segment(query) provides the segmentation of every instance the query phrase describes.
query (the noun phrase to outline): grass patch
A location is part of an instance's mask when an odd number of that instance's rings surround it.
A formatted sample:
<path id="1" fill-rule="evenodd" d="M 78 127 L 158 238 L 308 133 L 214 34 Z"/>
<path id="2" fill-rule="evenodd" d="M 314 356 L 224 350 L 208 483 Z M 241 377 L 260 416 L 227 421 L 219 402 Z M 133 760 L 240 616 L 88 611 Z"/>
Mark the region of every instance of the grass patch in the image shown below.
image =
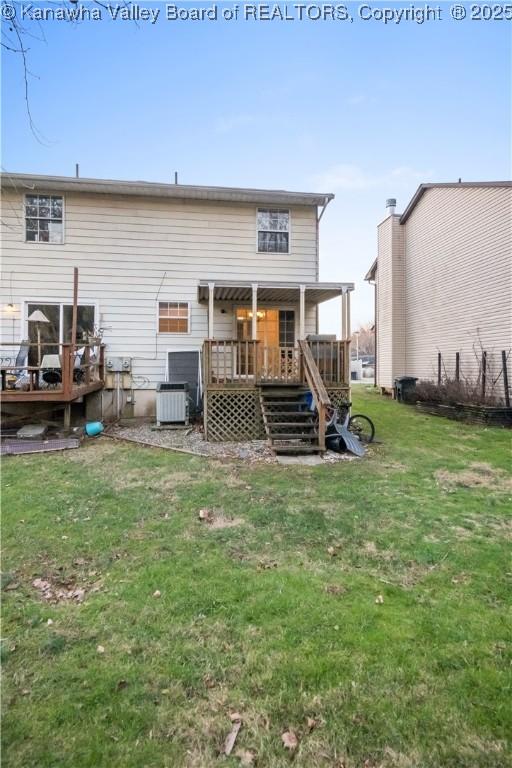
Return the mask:
<path id="1" fill-rule="evenodd" d="M 364 387 L 354 392 L 355 407 L 375 420 L 380 441 L 364 460 L 314 467 L 224 463 L 99 439 L 63 455 L 9 457 L 3 464 L 3 561 L 4 765 L 14 768 L 184 767 L 235 766 L 254 758 L 254 765 L 347 768 L 495 768 L 512 765 L 509 743 L 511 676 L 507 614 L 510 580 L 510 433 L 446 421 L 385 400 Z M 244 720 L 231 757 L 219 754 L 236 711 Z M 300 743 L 290 755 L 280 736 L 291 728 Z M 201 508 L 212 510 L 211 522 L 198 520 Z"/>

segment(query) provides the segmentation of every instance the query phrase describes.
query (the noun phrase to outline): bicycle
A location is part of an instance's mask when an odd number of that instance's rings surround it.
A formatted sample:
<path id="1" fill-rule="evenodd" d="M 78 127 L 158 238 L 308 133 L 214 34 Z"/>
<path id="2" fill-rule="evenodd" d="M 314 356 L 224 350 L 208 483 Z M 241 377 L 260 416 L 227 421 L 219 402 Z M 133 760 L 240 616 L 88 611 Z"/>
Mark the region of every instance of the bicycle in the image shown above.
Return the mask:
<path id="1" fill-rule="evenodd" d="M 326 422 L 326 447 L 337 452 L 348 451 L 358 456 L 363 456 L 366 451 L 366 445 L 373 441 L 375 434 L 375 427 L 370 418 L 362 414 L 350 415 L 351 402 L 345 402 L 341 409 L 334 406 L 327 407 Z"/>
<path id="2" fill-rule="evenodd" d="M 375 426 L 370 418 L 363 414 L 356 414 L 350 415 L 350 410 L 352 403 L 347 401 L 343 405 L 341 410 L 333 406 L 329 407 L 332 413 L 332 421 L 327 423 L 341 423 L 342 426 L 345 427 L 363 443 L 368 444 L 374 440 L 375 434 Z"/>

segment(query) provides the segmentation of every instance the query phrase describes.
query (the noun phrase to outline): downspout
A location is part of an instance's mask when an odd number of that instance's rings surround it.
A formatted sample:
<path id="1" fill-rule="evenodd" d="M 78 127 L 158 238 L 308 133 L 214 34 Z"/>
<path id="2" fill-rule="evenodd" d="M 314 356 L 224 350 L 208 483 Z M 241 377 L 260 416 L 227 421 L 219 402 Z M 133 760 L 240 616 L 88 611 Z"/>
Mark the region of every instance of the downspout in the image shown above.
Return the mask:
<path id="1" fill-rule="evenodd" d="M 377 341 L 378 337 L 377 330 L 377 283 L 375 280 L 373 284 L 374 288 L 374 387 L 377 387 L 377 351 Z"/>
<path id="2" fill-rule="evenodd" d="M 368 283 L 374 287 L 374 387 L 377 387 L 377 337 L 378 339 L 377 332 L 377 284 L 376 280 L 368 279 Z"/>
<path id="3" fill-rule="evenodd" d="M 319 214 L 317 212 L 316 223 L 316 281 L 319 282 L 319 225 L 326 208 L 330 201 L 331 201 L 332 197 L 325 196 L 323 205 Z M 316 314 L 316 334 L 320 333 L 319 332 L 319 316 L 318 303 L 315 308 Z"/>

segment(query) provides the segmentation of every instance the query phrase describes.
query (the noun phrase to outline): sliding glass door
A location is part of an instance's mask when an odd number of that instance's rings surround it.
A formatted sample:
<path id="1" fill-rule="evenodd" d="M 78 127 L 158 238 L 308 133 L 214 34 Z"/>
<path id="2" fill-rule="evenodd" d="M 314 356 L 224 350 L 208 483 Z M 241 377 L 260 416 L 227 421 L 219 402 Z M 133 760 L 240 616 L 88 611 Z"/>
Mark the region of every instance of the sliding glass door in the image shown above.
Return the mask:
<path id="1" fill-rule="evenodd" d="M 64 343 L 70 343 L 72 326 L 72 304 L 37 302 L 27 302 L 26 308 L 27 326 L 28 330 L 27 337 L 30 343 L 35 344 L 41 343 L 41 355 L 60 353 L 59 344 Z M 77 305 L 77 331 L 76 335 L 77 343 L 86 342 L 88 335 L 93 335 L 95 323 L 95 305 Z M 38 349 L 30 346 L 29 359 L 29 365 L 38 365 Z"/>

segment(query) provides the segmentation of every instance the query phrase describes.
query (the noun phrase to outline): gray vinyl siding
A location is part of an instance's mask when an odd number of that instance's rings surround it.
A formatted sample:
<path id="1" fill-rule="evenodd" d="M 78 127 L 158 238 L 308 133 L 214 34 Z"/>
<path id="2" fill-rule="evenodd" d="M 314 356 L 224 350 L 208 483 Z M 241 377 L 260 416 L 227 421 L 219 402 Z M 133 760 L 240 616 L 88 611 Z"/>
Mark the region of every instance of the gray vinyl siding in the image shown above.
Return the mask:
<path id="1" fill-rule="evenodd" d="M 13 315 L 2 312 L 2 340 L 17 341 L 24 335 L 23 303 L 29 300 L 72 302 L 73 267 L 79 267 L 79 303 L 97 303 L 99 310 L 98 324 L 105 329 L 104 339 L 110 355 L 125 355 L 133 358 L 135 387 L 151 389 L 165 378 L 166 351 L 183 348 L 199 348 L 207 334 L 207 307 L 197 302 L 198 280 L 262 280 L 315 282 L 317 273 L 316 210 L 314 206 L 291 207 L 290 253 L 284 254 L 261 254 L 257 252 L 256 205 L 212 202 L 190 200 L 186 201 L 76 193 L 64 194 L 64 244 L 26 243 L 22 192 L 2 190 L 2 294 L 4 302 L 14 302 L 17 312 Z M 189 301 L 191 306 L 190 334 L 157 334 L 157 305 L 158 301 Z M 231 338 L 235 331 L 231 305 L 227 305 L 225 314 L 215 306 L 215 337 Z M 316 314 L 313 307 L 307 307 L 306 332 L 316 331 Z"/>

